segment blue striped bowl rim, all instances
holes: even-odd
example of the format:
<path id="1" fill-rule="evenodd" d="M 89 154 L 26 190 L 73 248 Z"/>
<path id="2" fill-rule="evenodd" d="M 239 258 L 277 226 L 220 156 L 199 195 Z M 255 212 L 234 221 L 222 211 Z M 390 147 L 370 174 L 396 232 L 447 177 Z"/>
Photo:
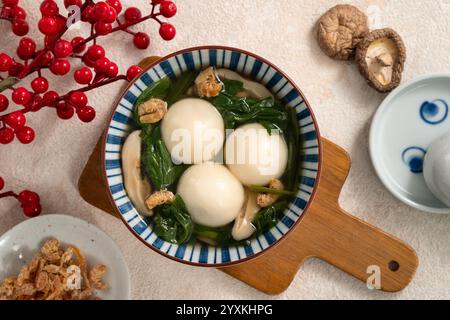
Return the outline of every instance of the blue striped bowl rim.
<path id="1" fill-rule="evenodd" d="M 102 152 L 104 171 L 110 198 L 125 224 L 139 240 L 157 252 L 171 259 L 191 265 L 216 267 L 227 266 L 243 262 L 256 257 L 275 245 L 288 233 L 293 230 L 307 210 L 317 188 L 321 169 L 321 147 L 319 129 L 311 108 L 301 92 L 289 78 L 278 68 L 266 60 L 254 54 L 239 49 L 219 46 L 209 46 L 186 49 L 175 53 L 161 59 L 144 70 L 140 77 L 131 83 L 117 103 L 106 131 Z M 277 98 L 287 105 L 296 109 L 302 144 L 302 161 L 299 169 L 300 179 L 300 186 L 295 198 L 288 207 L 277 225 L 264 234 L 252 240 L 249 245 L 243 246 L 217 247 L 201 243 L 177 245 L 164 241 L 155 234 L 152 229 L 139 214 L 128 197 L 124 188 L 120 156 L 122 146 L 131 129 L 132 109 L 137 98 L 149 85 L 167 76 L 173 79 L 186 70 L 200 70 L 212 65 L 221 68 L 228 68 L 264 84 Z"/>

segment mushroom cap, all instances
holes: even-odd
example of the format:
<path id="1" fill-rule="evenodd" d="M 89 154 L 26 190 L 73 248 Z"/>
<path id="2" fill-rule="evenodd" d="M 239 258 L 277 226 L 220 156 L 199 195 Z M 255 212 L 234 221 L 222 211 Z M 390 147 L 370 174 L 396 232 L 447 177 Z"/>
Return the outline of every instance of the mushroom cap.
<path id="1" fill-rule="evenodd" d="M 389 28 L 373 30 L 360 42 L 357 48 L 355 60 L 358 65 L 360 73 L 365 77 L 370 86 L 381 92 L 389 92 L 398 87 L 401 81 L 404 68 L 404 64 L 406 60 L 406 49 L 403 40 L 397 32 Z"/>
<path id="2" fill-rule="evenodd" d="M 355 50 L 358 44 L 369 31 L 367 16 L 357 8 L 351 5 L 338 5 L 328 10 L 320 19 L 319 18 L 317 31 L 318 43 L 323 52 L 332 58 L 339 60 L 349 60 L 353 58 L 355 54 Z"/>

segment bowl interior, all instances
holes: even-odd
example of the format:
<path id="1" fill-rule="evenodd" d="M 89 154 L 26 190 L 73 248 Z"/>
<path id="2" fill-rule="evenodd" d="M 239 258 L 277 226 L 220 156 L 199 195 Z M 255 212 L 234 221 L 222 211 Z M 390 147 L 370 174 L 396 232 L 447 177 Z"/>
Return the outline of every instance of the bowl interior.
<path id="1" fill-rule="evenodd" d="M 238 263 L 256 256 L 275 244 L 293 228 L 307 208 L 318 183 L 318 179 L 320 168 L 320 147 L 318 127 L 309 106 L 298 88 L 278 69 L 267 61 L 252 54 L 237 49 L 218 47 L 204 47 L 184 50 L 166 57 L 149 67 L 135 82 L 131 84 L 122 97 L 113 113 L 106 135 L 104 149 L 104 165 L 107 183 L 110 191 L 111 198 L 121 215 L 124 222 L 133 233 L 149 247 L 172 259 L 189 264 L 205 266 L 222 266 Z M 145 220 L 141 218 L 128 197 L 124 188 L 121 164 L 121 149 L 124 142 L 131 129 L 131 112 L 136 99 L 149 85 L 167 76 L 174 79 L 186 70 L 201 70 L 209 66 L 215 66 L 219 68 L 228 68 L 263 84 L 279 99 L 285 104 L 296 109 L 300 128 L 300 138 L 302 149 L 301 165 L 299 169 L 300 181 L 299 189 L 295 199 L 289 206 L 276 226 L 264 234 L 252 240 L 248 246 L 217 247 L 201 243 L 178 245 L 171 244 L 159 238 L 152 230 L 152 226 L 147 224 Z"/>

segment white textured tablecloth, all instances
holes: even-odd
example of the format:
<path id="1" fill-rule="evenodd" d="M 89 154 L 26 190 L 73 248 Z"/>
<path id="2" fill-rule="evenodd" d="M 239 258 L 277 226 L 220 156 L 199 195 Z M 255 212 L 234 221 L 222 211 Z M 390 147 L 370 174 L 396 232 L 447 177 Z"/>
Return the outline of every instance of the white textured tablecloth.
<path id="1" fill-rule="evenodd" d="M 107 48 L 108 56 L 124 68 L 149 55 L 164 55 L 186 47 L 209 44 L 234 46 L 254 52 L 268 59 L 285 71 L 301 88 L 311 104 L 317 117 L 322 135 L 342 146 L 350 153 L 353 161 L 351 172 L 340 199 L 342 208 L 404 240 L 417 250 L 420 262 L 419 268 L 413 281 L 403 292 L 392 294 L 367 290 L 365 284 L 321 261 L 313 259 L 306 262 L 287 291 L 276 297 L 267 296 L 217 270 L 189 267 L 169 260 L 153 252 L 136 239 L 121 222 L 84 202 L 76 191 L 78 178 L 106 122 L 112 105 L 119 94 L 122 84 L 117 84 L 89 93 L 90 103 L 96 107 L 98 115 L 94 122 L 86 125 L 76 120 L 60 121 L 53 110 L 42 111 L 29 117 L 29 122 L 37 133 L 37 140 L 29 146 L 14 144 L 0 147 L 0 176 L 4 176 L 9 188 L 17 190 L 27 187 L 40 193 L 45 212 L 74 215 L 96 224 L 113 238 L 123 251 L 131 273 L 133 298 L 142 299 L 198 298 L 203 299 L 254 299 L 258 298 L 293 299 L 429 299 L 450 298 L 450 217 L 422 213 L 399 202 L 382 186 L 371 165 L 368 150 L 368 133 L 372 117 L 384 95 L 377 93 L 366 85 L 353 64 L 331 60 L 319 51 L 312 29 L 316 20 L 328 8 L 340 2 L 324 0 L 177 0 L 179 14 L 172 20 L 178 29 L 178 37 L 167 44 L 158 38 L 156 24 L 148 22 L 136 28 L 150 32 L 153 40 L 151 48 L 146 51 L 133 49 L 128 34 L 120 33 L 99 41 Z M 406 44 L 408 55 L 404 76 L 406 81 L 427 72 L 450 72 L 450 0 L 362 0 L 346 2 L 355 4 L 368 13 L 373 27 L 392 27 L 400 33 Z M 0 235 L 24 219 L 16 201 L 1 199 L 0 204 Z M 11 33 L 7 22 L 0 22 L 2 50 L 11 53 L 18 41 Z M 20 0 L 31 16 L 30 21 L 37 22 L 39 1 Z M 65 78 L 55 88 L 61 91 L 69 90 L 72 82 Z M 148 1 L 122 0 L 125 5 L 135 4 L 144 9 Z M 34 29 L 31 35 L 39 35 Z"/>

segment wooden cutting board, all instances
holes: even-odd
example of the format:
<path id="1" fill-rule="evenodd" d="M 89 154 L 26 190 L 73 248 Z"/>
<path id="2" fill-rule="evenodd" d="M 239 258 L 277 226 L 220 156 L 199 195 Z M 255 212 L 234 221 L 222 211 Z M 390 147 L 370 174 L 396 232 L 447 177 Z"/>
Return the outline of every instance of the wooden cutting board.
<path id="1" fill-rule="evenodd" d="M 287 289 L 305 260 L 311 257 L 322 259 L 361 280 L 376 285 L 383 291 L 394 292 L 404 289 L 411 281 L 418 266 L 418 259 L 414 250 L 402 241 L 365 222 L 345 212 L 339 205 L 339 196 L 350 169 L 350 159 L 348 154 L 340 147 L 322 137 L 322 171 L 317 192 L 309 208 L 293 231 L 288 234 L 280 243 L 270 249 L 264 254 L 247 262 L 229 267 L 221 268 L 222 271 L 238 279 L 267 294 L 278 294 Z M 79 190 L 82 197 L 90 204 L 120 219 L 119 213 L 108 197 L 106 183 L 102 174 L 103 170 L 101 151 L 103 138 L 101 136 L 79 180 Z M 147 65 L 155 61 L 155 56 L 142 61 L 141 65 Z"/>

